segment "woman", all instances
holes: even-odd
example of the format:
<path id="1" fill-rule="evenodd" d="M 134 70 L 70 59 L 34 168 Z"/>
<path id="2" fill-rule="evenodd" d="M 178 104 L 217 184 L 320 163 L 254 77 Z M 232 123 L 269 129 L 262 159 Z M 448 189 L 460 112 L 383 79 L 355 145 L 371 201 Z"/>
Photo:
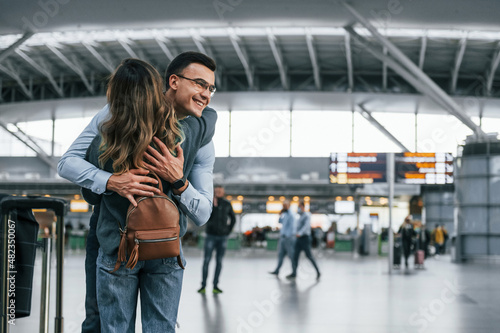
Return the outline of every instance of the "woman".
<path id="1" fill-rule="evenodd" d="M 124 263 L 114 272 L 120 235 L 117 222 L 124 226 L 129 203 L 128 199 L 113 193 L 101 197 L 97 234 L 100 246 L 97 262 L 97 297 L 101 319 L 101 331 L 106 332 L 134 332 L 138 291 L 141 290 L 141 313 L 143 332 L 174 332 L 180 293 L 178 286 L 182 284 L 182 271 L 175 258 L 139 261 L 133 269 L 126 268 Z M 100 134 L 94 139 L 87 152 L 87 158 L 91 163 L 115 174 L 121 174 L 131 169 L 146 168 L 143 157 L 154 137 L 160 138 L 173 155 L 183 135 L 172 107 L 167 104 L 163 94 L 161 75 L 150 65 L 138 59 L 125 59 L 111 76 L 108 86 L 107 95 L 110 111 L 110 117 L 101 127 Z M 166 194 L 169 184 L 164 182 L 163 187 Z"/>

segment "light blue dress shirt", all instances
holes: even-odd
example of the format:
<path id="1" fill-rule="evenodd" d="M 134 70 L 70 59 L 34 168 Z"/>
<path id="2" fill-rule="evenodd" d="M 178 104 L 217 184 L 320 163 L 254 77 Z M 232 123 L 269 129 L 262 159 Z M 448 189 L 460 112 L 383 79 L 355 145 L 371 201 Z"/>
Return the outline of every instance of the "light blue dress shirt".
<path id="1" fill-rule="evenodd" d="M 311 234 L 311 214 L 308 212 L 305 212 L 301 213 L 297 223 L 297 230 L 296 234 L 299 236 L 310 236 Z"/>
<path id="2" fill-rule="evenodd" d="M 284 237 L 294 237 L 295 233 L 295 218 L 293 213 L 290 209 L 280 215 L 279 221 L 282 225 L 282 227 L 280 231 L 280 235 Z"/>
<path id="3" fill-rule="evenodd" d="M 103 109 L 96 114 L 91 121 L 62 157 L 58 164 L 58 174 L 62 177 L 82 187 L 88 188 L 95 193 L 100 194 L 105 194 L 107 181 L 112 174 L 96 167 L 90 163 L 84 160 L 87 149 L 92 141 L 99 131 L 99 125 L 109 117 L 109 108 L 107 104 Z M 194 163 L 191 171 L 187 178 L 190 184 L 180 196 L 175 196 L 183 212 L 198 226 L 202 225 L 208 221 L 212 210 L 213 190 L 213 167 L 215 160 L 215 152 L 213 143 L 212 141 L 199 149 L 196 155 Z"/>

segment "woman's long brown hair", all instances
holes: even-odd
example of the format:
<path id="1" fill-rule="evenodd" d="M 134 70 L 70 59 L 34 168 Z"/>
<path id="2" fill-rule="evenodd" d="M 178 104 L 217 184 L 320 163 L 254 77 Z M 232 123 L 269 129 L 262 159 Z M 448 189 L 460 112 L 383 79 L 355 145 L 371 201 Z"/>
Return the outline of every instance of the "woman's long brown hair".
<path id="1" fill-rule="evenodd" d="M 173 108 L 165 99 L 162 88 L 163 84 L 161 76 L 155 68 L 146 62 L 136 59 L 124 59 L 110 78 L 106 95 L 109 105 L 111 118 L 103 123 L 100 129 L 102 137 L 100 149 L 103 153 L 98 157 L 102 168 L 109 159 L 113 159 L 113 169 L 115 174 L 122 174 L 133 168 L 144 168 L 143 155 L 155 135 L 165 143 L 172 154 L 177 143 L 182 140 L 182 132 Z"/>

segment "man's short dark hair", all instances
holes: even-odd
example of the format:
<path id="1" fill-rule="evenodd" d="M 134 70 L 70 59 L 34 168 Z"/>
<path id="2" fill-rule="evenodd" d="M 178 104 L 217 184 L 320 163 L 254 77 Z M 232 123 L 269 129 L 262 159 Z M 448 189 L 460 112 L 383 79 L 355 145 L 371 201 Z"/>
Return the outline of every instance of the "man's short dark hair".
<path id="1" fill-rule="evenodd" d="M 224 188 L 224 186 L 219 184 L 217 184 L 213 186 L 215 187 L 213 188 Z"/>
<path id="2" fill-rule="evenodd" d="M 166 90 L 170 89 L 169 83 L 169 79 L 171 75 L 176 74 L 181 74 L 186 67 L 193 63 L 197 63 L 202 65 L 208 68 L 215 73 L 216 68 L 216 64 L 214 60 L 206 55 L 200 52 L 188 51 L 189 52 L 184 52 L 175 57 L 171 62 L 168 67 L 165 74 L 165 80 Z"/>

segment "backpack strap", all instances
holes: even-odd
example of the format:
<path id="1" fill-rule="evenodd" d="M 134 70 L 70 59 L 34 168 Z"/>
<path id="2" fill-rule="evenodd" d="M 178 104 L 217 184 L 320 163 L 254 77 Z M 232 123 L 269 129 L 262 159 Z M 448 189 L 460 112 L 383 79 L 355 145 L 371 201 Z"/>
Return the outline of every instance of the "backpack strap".
<path id="1" fill-rule="evenodd" d="M 179 256 L 178 254 L 177 259 L 178 264 L 182 269 L 186 269 L 185 268 L 182 262 L 180 254 Z"/>

